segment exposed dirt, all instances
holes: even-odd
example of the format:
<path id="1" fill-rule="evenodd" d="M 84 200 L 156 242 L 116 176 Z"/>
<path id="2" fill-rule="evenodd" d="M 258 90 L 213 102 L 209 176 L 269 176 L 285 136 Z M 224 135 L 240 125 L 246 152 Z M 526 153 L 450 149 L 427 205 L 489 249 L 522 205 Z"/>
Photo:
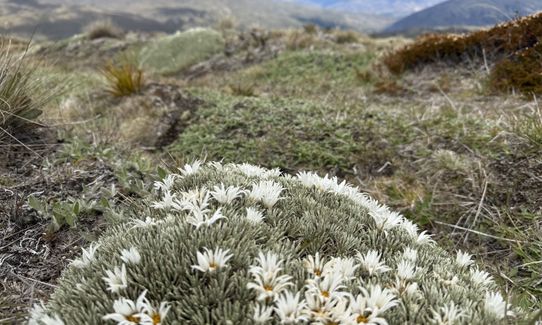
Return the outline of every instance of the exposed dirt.
<path id="1" fill-rule="evenodd" d="M 40 148 L 34 152 L 19 146 L 8 147 L 0 153 L 0 161 L 4 163 L 0 168 L 0 323 L 20 323 L 25 311 L 38 299 L 46 299 L 54 288 L 57 279 L 71 258 L 80 253 L 80 246 L 86 245 L 87 241 L 81 234 L 86 233 L 90 237 L 102 227 L 101 217 L 97 216 L 90 218 L 81 218 L 76 230 L 65 226 L 56 232 L 49 231 L 51 221 L 49 217 L 40 215 L 27 204 L 29 196 L 49 201 L 80 195 L 84 186 L 100 180 L 113 178 L 112 172 L 100 161 L 85 161 L 76 165 L 66 164 L 59 166 L 47 166 L 47 159 L 53 158 L 57 145 L 50 142 L 55 140 L 50 133 L 41 131 L 41 139 L 27 144 L 31 148 Z"/>

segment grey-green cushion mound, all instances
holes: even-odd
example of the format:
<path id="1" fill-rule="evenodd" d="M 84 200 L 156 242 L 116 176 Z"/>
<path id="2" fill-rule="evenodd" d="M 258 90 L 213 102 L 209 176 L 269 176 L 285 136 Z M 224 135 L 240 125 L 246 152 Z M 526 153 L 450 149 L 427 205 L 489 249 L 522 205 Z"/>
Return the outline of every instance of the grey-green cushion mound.
<path id="1" fill-rule="evenodd" d="M 225 42 L 221 34 L 211 29 L 198 28 L 166 36 L 158 39 L 142 48 L 140 54 L 140 59 L 144 68 L 149 71 L 160 74 L 169 75 L 176 73 L 195 64 L 205 60 L 216 54 L 220 53 L 224 48 Z"/>
<path id="2" fill-rule="evenodd" d="M 160 319 L 162 324 L 252 324 L 259 319 L 272 323 L 358 324 L 362 323 L 383 324 L 494 324 L 514 321 L 514 312 L 497 292 L 490 277 L 473 265 L 467 253 L 451 256 L 436 245 L 425 233 L 419 234 L 415 225 L 344 183 L 307 172 L 294 177 L 248 165 L 224 165 L 214 164 L 186 166 L 178 175 L 172 175 L 156 184 L 156 190 L 136 209 L 126 212 L 133 220 L 108 231 L 87 254 L 72 264 L 64 273 L 55 292 L 44 310 L 34 310 L 34 320 L 44 317 L 57 317 L 67 324 L 117 324 L 114 320 L 103 320 L 104 316 L 115 313 L 114 303 L 122 297 L 135 301 L 145 292 L 146 299 L 125 324 L 157 324 Z M 126 268 L 126 288 L 121 284 L 111 291 L 106 271 Z M 206 249 L 232 257 L 206 265 L 202 263 Z M 132 259 L 121 260 L 121 251 L 133 248 L 140 254 Z M 274 256 L 283 261 L 280 265 L 268 260 Z M 265 288 L 257 283 L 258 278 L 266 283 Z M 262 266 L 259 258 L 271 263 Z M 163 308 L 161 318 L 158 308 L 161 303 Z M 335 287 L 326 285 L 335 280 Z"/>

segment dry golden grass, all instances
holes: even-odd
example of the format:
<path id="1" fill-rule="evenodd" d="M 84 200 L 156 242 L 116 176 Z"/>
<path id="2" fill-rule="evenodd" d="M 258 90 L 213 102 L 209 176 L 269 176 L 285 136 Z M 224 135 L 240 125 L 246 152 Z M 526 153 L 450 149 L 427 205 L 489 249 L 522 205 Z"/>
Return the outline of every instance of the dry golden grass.
<path id="1" fill-rule="evenodd" d="M 128 96 L 139 93 L 144 85 L 144 72 L 134 64 L 129 62 L 124 62 L 119 64 L 109 63 L 102 69 L 102 75 L 107 79 L 107 86 L 106 91 L 116 97 L 121 97 Z"/>

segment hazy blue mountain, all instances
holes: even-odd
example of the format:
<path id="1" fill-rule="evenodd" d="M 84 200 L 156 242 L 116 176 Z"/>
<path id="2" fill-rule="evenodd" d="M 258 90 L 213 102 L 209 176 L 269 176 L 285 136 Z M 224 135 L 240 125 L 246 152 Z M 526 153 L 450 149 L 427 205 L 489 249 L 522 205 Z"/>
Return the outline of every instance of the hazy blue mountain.
<path id="1" fill-rule="evenodd" d="M 413 14 L 398 21 L 387 28 L 387 32 L 442 29 L 457 28 L 466 28 L 490 26 L 520 16 L 528 15 L 536 12 L 542 10 L 542 0 L 450 0 Z"/>
<path id="2" fill-rule="evenodd" d="M 346 12 L 355 12 L 390 16 L 395 17 L 403 17 L 444 1 L 445 0 L 293 0 L 302 3 L 307 3 Z"/>

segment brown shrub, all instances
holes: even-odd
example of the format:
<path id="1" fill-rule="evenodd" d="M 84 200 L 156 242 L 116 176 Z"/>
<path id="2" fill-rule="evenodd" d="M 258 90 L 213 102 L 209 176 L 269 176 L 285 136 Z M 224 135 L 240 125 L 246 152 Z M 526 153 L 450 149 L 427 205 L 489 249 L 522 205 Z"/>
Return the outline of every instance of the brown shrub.
<path id="1" fill-rule="evenodd" d="M 542 35 L 542 13 L 540 13 L 497 25 L 493 28 L 463 35 L 443 34 L 432 34 L 423 36 L 411 44 L 397 51 L 390 53 L 384 57 L 383 62 L 393 74 L 398 74 L 425 64 L 439 62 L 459 63 L 467 58 L 474 59 L 484 59 L 496 61 L 523 49 L 534 46 L 538 43 L 538 35 Z"/>
<path id="2" fill-rule="evenodd" d="M 341 44 L 346 44 L 355 43 L 359 41 L 359 35 L 356 33 L 352 31 L 338 31 L 334 34 L 336 34 L 336 43 Z"/>
<path id="3" fill-rule="evenodd" d="M 510 57 L 497 62 L 492 69 L 490 76 L 490 85 L 493 90 L 508 92 L 509 91 L 518 91 L 527 95 L 542 93 L 542 44 L 539 43 L 533 47 L 524 49 L 516 52 Z"/>
<path id="4" fill-rule="evenodd" d="M 112 21 L 108 19 L 104 20 L 99 20 L 94 22 L 90 24 L 84 28 L 85 33 L 88 39 L 92 40 L 104 38 L 111 38 L 118 39 L 122 38 L 123 33 L 121 29 L 115 25 L 114 25 Z"/>

